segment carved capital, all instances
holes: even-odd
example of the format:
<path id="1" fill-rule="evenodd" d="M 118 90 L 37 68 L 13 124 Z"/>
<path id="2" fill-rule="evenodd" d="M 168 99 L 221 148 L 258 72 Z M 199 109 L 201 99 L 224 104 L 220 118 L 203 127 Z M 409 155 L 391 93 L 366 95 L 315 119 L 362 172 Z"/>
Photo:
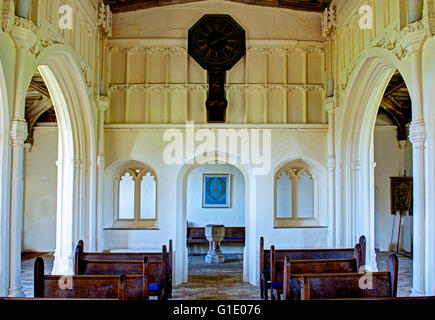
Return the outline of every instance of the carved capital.
<path id="1" fill-rule="evenodd" d="M 14 23 L 11 29 L 10 34 L 15 43 L 18 48 L 22 48 L 27 51 L 34 46 L 37 40 L 36 32 L 36 28 L 32 21 L 21 17 L 15 17 Z"/>
<path id="2" fill-rule="evenodd" d="M 325 111 L 329 114 L 333 114 L 336 112 L 337 106 L 337 101 L 335 96 L 331 97 L 327 97 L 325 100 Z"/>
<path id="3" fill-rule="evenodd" d="M 109 108 L 110 104 L 110 100 L 107 96 L 101 95 L 99 95 L 95 97 L 95 103 L 99 111 L 104 112 Z"/>
<path id="4" fill-rule="evenodd" d="M 416 121 L 412 121 L 409 128 L 409 139 L 412 144 L 413 149 L 416 148 L 425 148 L 426 134 L 425 124 L 423 120 L 418 120 Z"/>
<path id="5" fill-rule="evenodd" d="M 10 133 L 12 142 L 12 146 L 17 146 L 24 147 L 24 143 L 26 139 L 28 134 L 27 129 L 27 124 L 26 120 L 22 119 L 13 119 L 11 122 L 11 128 Z"/>

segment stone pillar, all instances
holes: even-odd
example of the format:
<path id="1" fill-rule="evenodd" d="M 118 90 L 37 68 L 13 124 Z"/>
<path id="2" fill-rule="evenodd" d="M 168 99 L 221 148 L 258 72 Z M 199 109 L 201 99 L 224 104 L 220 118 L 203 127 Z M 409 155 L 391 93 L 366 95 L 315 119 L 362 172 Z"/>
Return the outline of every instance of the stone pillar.
<path id="1" fill-rule="evenodd" d="M 413 250 L 413 286 L 411 295 L 416 296 L 420 296 L 425 294 L 424 286 L 425 238 L 425 198 L 424 175 L 424 153 L 426 136 L 425 127 L 423 120 L 417 121 L 412 120 L 410 127 L 410 132 L 409 139 L 412 144 L 413 166 Z"/>
<path id="2" fill-rule="evenodd" d="M 79 227 L 80 223 L 79 219 L 78 194 L 79 190 L 78 187 L 83 161 L 79 159 L 60 159 L 57 161 L 58 171 L 58 177 L 63 183 L 58 185 L 58 201 L 56 219 L 56 250 L 54 256 L 54 262 L 52 272 L 53 275 L 69 275 L 74 274 L 74 263 L 75 247 L 77 244 L 80 232 Z"/>
<path id="3" fill-rule="evenodd" d="M 103 241 L 102 237 L 103 221 L 104 218 L 103 213 L 104 207 L 103 209 L 104 197 L 103 199 L 104 192 L 103 188 L 104 176 L 105 163 L 104 140 L 104 123 L 105 113 L 108 108 L 110 104 L 110 99 L 106 96 L 101 96 L 101 95 L 95 98 L 96 105 L 98 109 L 98 129 L 97 162 L 97 193 L 96 197 L 97 205 L 96 230 L 92 230 L 97 234 L 96 245 L 97 250 L 102 250 Z"/>
<path id="4" fill-rule="evenodd" d="M 21 262 L 22 240 L 23 218 L 23 172 L 24 150 L 24 142 L 27 137 L 27 123 L 25 119 L 25 99 L 27 88 L 25 85 L 25 74 L 26 56 L 29 50 L 35 43 L 36 37 L 32 29 L 32 23 L 25 19 L 16 17 L 10 34 L 15 43 L 16 47 L 14 107 L 13 118 L 11 122 L 11 138 L 12 142 L 11 159 L 11 196 L 10 219 L 10 271 L 9 296 L 14 297 L 25 296 L 21 286 Z"/>
<path id="5" fill-rule="evenodd" d="M 335 142 L 335 116 L 336 104 L 334 98 L 326 98 L 325 109 L 328 114 L 328 214 L 330 218 L 331 224 L 332 243 L 334 246 L 338 246 L 338 239 L 337 230 L 339 230 L 337 223 L 335 191 L 336 185 L 335 181 L 336 169 Z"/>
<path id="6" fill-rule="evenodd" d="M 413 281 L 412 296 L 420 296 L 425 295 L 424 281 L 425 265 L 425 166 L 424 153 L 426 137 L 426 133 L 425 124 L 423 119 L 422 86 L 422 70 L 421 51 L 422 45 L 426 37 L 424 30 L 418 29 L 418 22 L 413 25 L 417 29 L 409 28 L 410 32 L 406 34 L 402 42 L 409 53 L 411 65 L 410 92 L 412 103 L 412 121 L 409 130 L 409 139 L 412 144 L 413 166 L 413 238 Z"/>
<path id="7" fill-rule="evenodd" d="M 223 263 L 225 260 L 223 255 L 220 249 L 220 242 L 224 239 L 225 229 L 224 225 L 218 225 L 208 224 L 205 228 L 205 233 L 206 237 L 209 242 L 209 250 L 205 259 L 205 263 Z"/>

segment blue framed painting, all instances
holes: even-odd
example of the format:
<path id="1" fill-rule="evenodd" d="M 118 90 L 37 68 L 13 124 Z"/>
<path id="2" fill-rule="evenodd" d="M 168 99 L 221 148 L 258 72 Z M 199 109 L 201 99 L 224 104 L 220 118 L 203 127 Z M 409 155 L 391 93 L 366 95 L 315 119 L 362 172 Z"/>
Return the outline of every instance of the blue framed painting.
<path id="1" fill-rule="evenodd" d="M 203 208 L 230 208 L 230 185 L 231 187 L 230 178 L 230 174 L 203 174 Z"/>

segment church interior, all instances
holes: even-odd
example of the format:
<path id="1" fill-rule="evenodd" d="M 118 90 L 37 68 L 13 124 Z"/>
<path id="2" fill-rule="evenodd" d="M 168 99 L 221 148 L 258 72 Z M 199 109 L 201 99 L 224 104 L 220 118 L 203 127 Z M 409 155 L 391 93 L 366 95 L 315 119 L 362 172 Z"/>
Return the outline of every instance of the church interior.
<path id="1" fill-rule="evenodd" d="M 414 299 L 435 297 L 435 0 L 0 0 L 0 299 L 53 299 L 212 300 Z"/>

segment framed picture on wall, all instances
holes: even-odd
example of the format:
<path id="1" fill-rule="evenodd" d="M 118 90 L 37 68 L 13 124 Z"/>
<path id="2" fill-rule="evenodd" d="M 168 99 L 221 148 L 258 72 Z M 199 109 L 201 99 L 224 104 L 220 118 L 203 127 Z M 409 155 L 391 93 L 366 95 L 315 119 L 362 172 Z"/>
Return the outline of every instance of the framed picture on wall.
<path id="1" fill-rule="evenodd" d="M 230 174 L 203 174 L 203 185 L 202 208 L 230 208 L 230 190 L 231 184 L 230 180 L 231 176 Z"/>

